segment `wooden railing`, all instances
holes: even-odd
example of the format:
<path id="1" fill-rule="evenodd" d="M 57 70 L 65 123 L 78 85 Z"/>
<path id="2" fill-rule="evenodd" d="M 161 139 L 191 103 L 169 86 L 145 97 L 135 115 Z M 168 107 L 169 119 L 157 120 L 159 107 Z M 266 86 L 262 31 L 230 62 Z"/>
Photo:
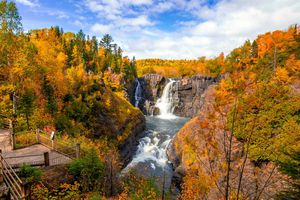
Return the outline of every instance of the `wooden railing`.
<path id="1" fill-rule="evenodd" d="M 37 130 L 36 133 L 37 142 L 51 149 L 72 159 L 79 158 L 80 156 L 80 144 L 76 144 L 75 146 L 70 146 L 66 143 L 56 141 L 51 139 L 43 134 L 41 134 L 42 132 L 41 130 Z"/>
<path id="2" fill-rule="evenodd" d="M 23 182 L 22 181 L 15 172 L 11 165 L 9 164 L 3 156 L 1 150 L 0 151 L 0 158 L 1 176 L 2 176 L 4 181 L 8 188 L 9 188 L 12 199 L 17 200 L 22 200 L 29 199 L 28 184 L 27 184 Z"/>
<path id="3" fill-rule="evenodd" d="M 8 118 L 4 118 L 2 124 L 3 122 L 3 128 L 7 130 L 9 130 L 10 139 L 10 143 L 12 147 L 13 151 L 15 149 L 16 145 L 15 136 L 13 130 L 13 125 L 12 120 Z"/>
<path id="4" fill-rule="evenodd" d="M 25 164 L 28 165 L 36 167 L 48 166 L 50 165 L 50 161 L 49 152 L 45 152 L 40 154 L 35 154 L 16 156 L 4 156 L 4 159 L 10 164 L 13 169 L 17 169 L 21 167 L 21 166 Z M 35 158 L 35 157 L 39 158 L 34 161 L 28 161 L 18 162 L 19 158 L 20 159 L 26 160 L 26 158 L 30 159 Z"/>
<path id="5" fill-rule="evenodd" d="M 6 118 L 4 120 L 3 118 L 2 125 L 3 123 L 3 128 L 8 130 L 9 129 L 13 128 L 12 127 L 12 123 L 10 119 Z"/>

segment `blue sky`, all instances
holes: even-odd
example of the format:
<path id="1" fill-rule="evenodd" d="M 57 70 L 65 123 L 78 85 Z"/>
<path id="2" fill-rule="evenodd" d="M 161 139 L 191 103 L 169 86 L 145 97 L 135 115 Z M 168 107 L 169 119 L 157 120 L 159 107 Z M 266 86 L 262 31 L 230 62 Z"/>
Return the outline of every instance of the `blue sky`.
<path id="1" fill-rule="evenodd" d="M 212 57 L 217 56 L 220 52 L 229 53 L 232 49 L 241 45 L 247 39 L 253 40 L 259 34 L 278 29 L 287 29 L 291 24 L 300 23 L 300 0 L 223 0 L 219 1 L 215 0 L 176 0 L 14 0 L 17 4 L 22 20 L 24 30 L 28 30 L 53 26 L 57 25 L 63 28 L 66 33 L 68 31 L 77 32 L 81 29 L 90 36 L 94 35 L 100 38 L 106 33 L 111 34 L 116 42 L 121 46 L 125 54 L 131 57 L 135 55 L 137 59 L 145 58 L 184 59 L 194 59 L 203 56 Z"/>

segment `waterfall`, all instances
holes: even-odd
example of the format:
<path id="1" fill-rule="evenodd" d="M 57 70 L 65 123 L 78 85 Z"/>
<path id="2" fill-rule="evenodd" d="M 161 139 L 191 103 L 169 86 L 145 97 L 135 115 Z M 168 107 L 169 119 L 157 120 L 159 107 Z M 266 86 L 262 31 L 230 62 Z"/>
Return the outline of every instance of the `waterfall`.
<path id="1" fill-rule="evenodd" d="M 135 107 L 138 107 L 140 101 L 142 97 L 142 89 L 140 83 L 138 79 L 136 79 L 137 85 L 135 91 L 135 96 L 134 94 L 135 100 Z"/>
<path id="2" fill-rule="evenodd" d="M 172 91 L 173 85 L 175 81 L 171 79 L 170 78 L 170 82 L 168 82 L 163 91 L 161 98 L 159 98 L 155 105 L 160 110 L 160 114 L 159 117 L 161 118 L 165 118 L 167 119 L 176 117 L 177 116 L 173 115 L 173 98 Z"/>
<path id="3" fill-rule="evenodd" d="M 155 182 L 159 185 L 164 184 L 166 192 L 171 188 L 173 172 L 172 165 L 168 162 L 167 150 L 170 143 L 181 127 L 185 124 L 188 119 L 179 117 L 173 115 L 174 106 L 178 100 L 178 83 L 175 84 L 175 80 L 169 80 L 163 89 L 162 96 L 157 101 L 154 106 L 151 101 L 145 100 L 144 105 L 150 113 L 156 112 L 155 108 L 160 110 L 160 115 L 156 116 L 152 116 L 146 115 L 146 131 L 144 132 L 145 136 L 139 139 L 139 143 L 136 151 L 128 165 L 122 170 L 122 174 L 125 174 L 133 168 L 137 174 L 148 177 L 156 177 Z M 136 86 L 134 96 L 135 102 L 135 106 L 138 107 L 142 100 L 142 86 L 137 78 L 136 81 Z"/>

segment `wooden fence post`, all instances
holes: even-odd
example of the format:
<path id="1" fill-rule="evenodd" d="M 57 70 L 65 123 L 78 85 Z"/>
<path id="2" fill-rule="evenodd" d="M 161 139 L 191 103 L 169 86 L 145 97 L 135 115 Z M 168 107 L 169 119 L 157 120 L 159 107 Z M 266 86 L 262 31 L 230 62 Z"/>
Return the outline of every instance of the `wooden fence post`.
<path id="1" fill-rule="evenodd" d="M 15 150 L 16 148 L 16 144 L 15 133 L 12 131 L 11 135 L 12 139 L 12 150 Z"/>
<path id="2" fill-rule="evenodd" d="M 44 152 L 44 162 L 46 167 L 50 165 L 49 154 L 49 152 Z"/>
<path id="3" fill-rule="evenodd" d="M 15 134 L 14 132 L 12 120 L 9 120 L 9 126 L 10 140 L 12 146 L 12 150 L 15 150 L 16 149 L 16 145 Z"/>
<path id="4" fill-rule="evenodd" d="M 38 145 L 40 143 L 39 130 L 40 129 L 36 129 L 36 138 Z"/>
<path id="5" fill-rule="evenodd" d="M 76 143 L 76 158 L 80 158 L 80 143 Z"/>
<path id="6" fill-rule="evenodd" d="M 29 200 L 31 199 L 30 194 L 30 185 L 31 187 L 30 183 L 24 182 L 22 183 L 21 192 L 22 200 Z"/>
<path id="7" fill-rule="evenodd" d="M 52 150 L 55 150 L 55 147 L 54 140 L 51 140 L 52 148 Z"/>
<path id="8" fill-rule="evenodd" d="M 2 158 L 3 160 L 2 153 L 2 149 L 0 149 L 0 183 L 3 183 L 3 174 L 4 176 L 3 167 L 3 163 L 2 165 L 3 161 Z"/>

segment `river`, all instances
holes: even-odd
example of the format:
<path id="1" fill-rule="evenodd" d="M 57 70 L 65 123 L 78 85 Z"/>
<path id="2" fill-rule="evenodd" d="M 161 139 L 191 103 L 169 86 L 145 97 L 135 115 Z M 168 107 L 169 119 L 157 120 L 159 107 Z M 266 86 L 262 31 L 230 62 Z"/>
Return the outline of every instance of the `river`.
<path id="1" fill-rule="evenodd" d="M 127 166 L 124 170 L 134 169 L 138 174 L 154 178 L 161 189 L 163 187 L 159 184 L 164 184 L 167 191 L 170 188 L 173 172 L 171 164 L 168 160 L 166 153 L 167 148 L 171 141 L 179 130 L 188 120 L 188 118 L 184 118 L 173 115 L 172 102 L 172 96 L 170 92 L 173 85 L 176 81 L 170 80 L 165 87 L 162 94 L 161 98 L 157 101 L 156 105 L 160 110 L 160 115 L 156 116 L 146 116 L 146 129 L 144 134 L 145 136 L 139 140 L 139 144 L 136 152 L 131 162 Z M 137 95 L 134 99 L 138 100 L 140 99 Z M 139 91 L 142 89 L 138 88 L 135 91 Z M 137 87 L 139 87 L 140 87 L 139 83 Z"/>

